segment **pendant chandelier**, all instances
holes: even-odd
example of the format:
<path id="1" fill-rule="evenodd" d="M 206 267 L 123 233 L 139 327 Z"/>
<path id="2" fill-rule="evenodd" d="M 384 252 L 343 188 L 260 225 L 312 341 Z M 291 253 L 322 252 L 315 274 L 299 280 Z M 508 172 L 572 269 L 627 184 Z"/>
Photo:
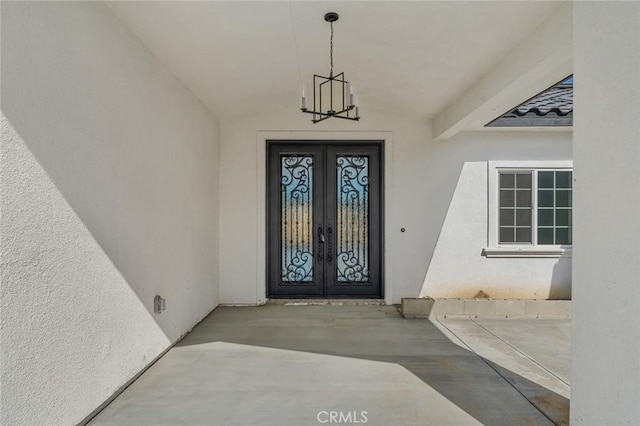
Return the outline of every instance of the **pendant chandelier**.
<path id="1" fill-rule="evenodd" d="M 328 77 L 314 74 L 313 79 L 313 91 L 312 110 L 307 109 L 307 92 L 305 83 L 301 87 L 301 111 L 306 113 L 313 114 L 312 122 L 317 123 L 332 117 L 342 119 L 358 121 L 360 118 L 359 111 L 358 98 L 353 84 L 346 80 L 344 73 L 334 75 L 333 70 L 333 23 L 339 19 L 339 15 L 335 12 L 329 12 L 324 15 L 324 20 L 330 23 L 331 30 L 330 45 L 330 72 Z"/>

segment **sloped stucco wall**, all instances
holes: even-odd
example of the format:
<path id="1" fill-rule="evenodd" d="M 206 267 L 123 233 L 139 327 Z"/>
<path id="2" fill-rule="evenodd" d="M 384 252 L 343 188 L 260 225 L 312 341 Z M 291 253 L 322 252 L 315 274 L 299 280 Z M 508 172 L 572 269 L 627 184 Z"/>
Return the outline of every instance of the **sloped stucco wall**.
<path id="1" fill-rule="evenodd" d="M 2 133 L 0 182 L 2 187 L 0 323 L 1 397 L 1 425 L 77 424 L 217 305 L 217 197 L 218 131 L 215 118 L 101 2 L 2 2 Z M 152 303 L 156 293 L 166 298 L 166 311 L 154 315 Z"/>
<path id="2" fill-rule="evenodd" d="M 424 212 L 430 223 L 438 233 L 432 243 L 433 250 L 426 275 L 419 296 L 439 298 L 471 298 L 481 291 L 493 298 L 554 299 L 568 299 L 571 295 L 571 258 L 489 258 L 482 255 L 482 250 L 488 246 L 488 192 L 495 189 L 488 187 L 488 161 L 563 161 L 572 159 L 571 132 L 533 131 L 519 132 L 487 131 L 462 133 L 447 141 L 432 145 L 426 167 L 430 168 L 430 178 L 424 188 L 430 200 Z"/>

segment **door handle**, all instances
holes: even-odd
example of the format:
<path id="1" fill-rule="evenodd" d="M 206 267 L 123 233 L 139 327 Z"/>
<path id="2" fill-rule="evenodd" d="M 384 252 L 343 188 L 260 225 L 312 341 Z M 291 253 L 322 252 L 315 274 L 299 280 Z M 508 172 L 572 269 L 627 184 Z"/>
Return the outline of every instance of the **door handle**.
<path id="1" fill-rule="evenodd" d="M 332 229 L 330 225 L 327 230 L 328 245 L 327 256 L 327 260 L 329 264 L 331 264 L 333 259 L 332 236 Z"/>
<path id="2" fill-rule="evenodd" d="M 323 261 L 323 254 L 324 248 L 325 238 L 323 230 L 321 226 L 319 226 L 318 229 L 318 261 L 321 262 Z"/>

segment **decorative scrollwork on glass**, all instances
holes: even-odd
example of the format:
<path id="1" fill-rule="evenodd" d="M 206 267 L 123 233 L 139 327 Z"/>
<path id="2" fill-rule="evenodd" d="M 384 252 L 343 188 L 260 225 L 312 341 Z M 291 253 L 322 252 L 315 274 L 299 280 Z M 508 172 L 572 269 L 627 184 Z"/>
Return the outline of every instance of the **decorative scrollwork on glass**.
<path id="1" fill-rule="evenodd" d="M 313 282 L 313 234 L 312 230 L 313 218 L 312 194 L 313 172 L 313 156 L 286 155 L 281 157 L 281 176 L 280 180 L 281 196 L 281 228 L 282 232 L 281 241 L 281 278 L 283 282 L 299 283 L 304 282 Z"/>
<path id="2" fill-rule="evenodd" d="M 337 240 L 336 255 L 337 281 L 344 283 L 366 283 L 370 282 L 369 264 L 369 160 L 367 156 L 342 155 L 337 157 Z"/>

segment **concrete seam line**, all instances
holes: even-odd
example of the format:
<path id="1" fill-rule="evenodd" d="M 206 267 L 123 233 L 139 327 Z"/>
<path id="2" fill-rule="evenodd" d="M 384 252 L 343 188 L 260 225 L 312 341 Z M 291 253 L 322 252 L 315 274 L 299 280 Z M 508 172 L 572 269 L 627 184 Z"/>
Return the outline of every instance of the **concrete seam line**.
<path id="1" fill-rule="evenodd" d="M 82 420 L 76 426 L 85 426 L 90 422 L 112 403 L 120 395 L 158 361 L 180 342 L 196 327 L 221 305 L 215 307 L 175 341 L 175 342 L 170 345 L 159 354 L 149 363 L 119 388 L 101 404 Z"/>
<path id="2" fill-rule="evenodd" d="M 530 400 L 512 383 L 498 370 L 485 359 L 485 358 L 481 356 L 474 350 L 463 340 L 453 331 L 438 319 L 437 321 L 457 338 L 467 346 L 471 352 L 475 355 L 490 368 L 494 371 L 510 386 L 519 394 L 537 411 L 546 418 L 553 424 L 557 424 L 548 415 L 539 408 Z M 472 320 L 474 323 L 476 322 Z"/>
<path id="3" fill-rule="evenodd" d="M 172 349 L 177 342 L 170 345 L 157 356 L 148 364 L 144 367 L 123 385 L 119 388 L 108 398 L 81 421 L 76 426 L 85 426 L 91 421 L 114 401 L 119 396 L 132 384 L 143 374 L 161 358 L 171 349 Z"/>
<path id="4" fill-rule="evenodd" d="M 475 355 L 479 356 L 471 347 L 452 330 L 443 323 L 442 322 L 439 318 L 435 318 L 436 321 L 440 324 L 461 342 L 469 351 L 474 353 Z"/>
<path id="5" fill-rule="evenodd" d="M 476 325 L 495 337 L 529 360 L 533 363 L 553 376 L 569 387 L 570 387 L 570 383 L 567 382 L 558 375 L 551 370 L 544 366 L 538 362 L 533 358 L 526 353 L 516 347 L 490 330 L 480 324 L 473 319 L 470 320 L 476 324 Z"/>

